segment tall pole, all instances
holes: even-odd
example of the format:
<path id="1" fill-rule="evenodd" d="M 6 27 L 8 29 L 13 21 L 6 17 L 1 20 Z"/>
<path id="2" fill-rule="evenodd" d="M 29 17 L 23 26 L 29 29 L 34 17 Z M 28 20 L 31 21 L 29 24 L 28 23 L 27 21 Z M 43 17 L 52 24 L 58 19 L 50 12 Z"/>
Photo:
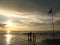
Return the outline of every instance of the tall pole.
<path id="1" fill-rule="evenodd" d="M 53 10 L 52 13 L 52 20 L 53 32 L 53 40 L 55 43 L 55 36 L 54 25 L 54 19 Z M 54 43 L 54 45 L 55 45 L 55 44 Z"/>
<path id="2" fill-rule="evenodd" d="M 52 7 L 48 13 L 49 14 L 51 14 L 52 18 L 52 25 L 53 35 L 53 39 L 55 39 L 55 35 L 54 28 L 54 17 Z"/>
<path id="3" fill-rule="evenodd" d="M 54 20 L 53 11 L 52 14 L 52 23 L 53 33 L 53 37 L 55 40 L 55 36 L 54 27 Z"/>

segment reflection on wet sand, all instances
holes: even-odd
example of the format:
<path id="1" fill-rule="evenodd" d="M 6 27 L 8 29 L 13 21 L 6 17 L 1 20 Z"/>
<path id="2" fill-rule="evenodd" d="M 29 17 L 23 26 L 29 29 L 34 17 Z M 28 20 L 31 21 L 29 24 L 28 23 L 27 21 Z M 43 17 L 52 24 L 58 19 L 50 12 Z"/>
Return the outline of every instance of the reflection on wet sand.
<path id="1" fill-rule="evenodd" d="M 23 31 L 23 33 L 19 32 L 12 32 L 8 31 L 5 33 L 0 33 L 0 45 L 28 45 L 28 33 L 24 33 Z M 48 33 L 42 32 L 44 33 L 40 32 L 37 32 L 36 35 L 36 41 L 35 45 L 49 45 L 50 44 L 50 39 L 52 40 L 52 36 L 53 38 L 52 33 Z M 60 39 L 60 34 L 59 36 L 60 32 L 55 34 L 56 36 L 55 37 L 56 39 Z M 51 45 L 53 45 L 52 42 Z M 48 43 L 47 41 L 48 41 L 49 41 Z M 33 37 L 32 36 L 32 38 L 33 38 Z M 49 40 L 47 40 L 47 39 L 48 39 Z M 45 40 L 45 41 L 44 42 L 44 40 Z M 58 43 L 58 40 L 57 41 Z M 56 42 L 56 44 L 57 44 L 57 43 Z"/>
<path id="2" fill-rule="evenodd" d="M 10 31 L 7 31 L 7 34 L 5 35 L 6 39 L 6 43 L 7 45 L 10 44 L 10 39 L 11 41 L 12 35 L 11 36 Z"/>

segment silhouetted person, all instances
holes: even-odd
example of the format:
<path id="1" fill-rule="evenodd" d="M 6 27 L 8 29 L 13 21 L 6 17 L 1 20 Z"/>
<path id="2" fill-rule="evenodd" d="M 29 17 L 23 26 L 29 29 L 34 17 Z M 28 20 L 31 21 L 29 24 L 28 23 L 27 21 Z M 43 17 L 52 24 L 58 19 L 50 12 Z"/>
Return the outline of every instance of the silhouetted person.
<path id="1" fill-rule="evenodd" d="M 37 34 L 33 33 L 33 45 L 35 45 L 36 41 L 36 35 Z"/>
<path id="2" fill-rule="evenodd" d="M 30 32 L 29 34 L 28 32 L 28 45 L 35 45 L 36 41 L 36 37 L 35 33 Z"/>
<path id="3" fill-rule="evenodd" d="M 32 41 L 32 32 L 28 33 L 28 44 L 31 45 Z"/>

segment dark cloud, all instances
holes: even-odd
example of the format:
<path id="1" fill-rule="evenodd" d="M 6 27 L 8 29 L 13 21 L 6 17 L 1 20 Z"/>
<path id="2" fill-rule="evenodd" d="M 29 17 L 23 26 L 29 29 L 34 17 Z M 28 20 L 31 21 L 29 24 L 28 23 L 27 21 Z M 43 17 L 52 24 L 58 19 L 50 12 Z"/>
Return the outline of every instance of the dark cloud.
<path id="1" fill-rule="evenodd" d="M 53 23 L 56 25 L 60 25 L 60 20 L 57 20 Z"/>
<path id="2" fill-rule="evenodd" d="M 40 23 L 36 22 L 30 22 L 30 25 L 35 26 L 42 25 Z"/>
<path id="3" fill-rule="evenodd" d="M 54 8 L 54 10 L 60 11 L 60 0 L 0 0 L 0 6 L 10 9 L 13 9 L 19 11 L 32 11 L 32 12 L 36 10 L 41 12 L 44 13 L 42 12 L 46 13 L 50 8 Z"/>
<path id="4" fill-rule="evenodd" d="M 35 22 L 29 22 L 31 23 L 27 26 L 35 27 L 45 25 L 47 25 L 47 23 L 43 23 Z"/>

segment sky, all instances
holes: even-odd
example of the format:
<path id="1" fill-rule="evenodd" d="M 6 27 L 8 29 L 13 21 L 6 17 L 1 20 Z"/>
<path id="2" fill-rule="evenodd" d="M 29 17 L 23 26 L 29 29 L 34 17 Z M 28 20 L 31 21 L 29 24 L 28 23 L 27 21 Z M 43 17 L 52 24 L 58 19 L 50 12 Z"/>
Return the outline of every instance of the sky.
<path id="1" fill-rule="evenodd" d="M 0 0 L 0 24 L 5 24 L 6 22 L 11 21 L 13 26 L 12 27 L 8 27 L 4 29 L 4 30 L 11 30 L 11 31 L 52 31 L 53 30 L 53 25 L 52 25 L 52 15 L 51 14 L 48 14 L 49 10 L 52 8 L 53 11 L 53 14 L 54 16 L 53 16 L 54 18 L 53 18 L 53 22 L 54 22 L 54 29 L 55 31 L 59 31 L 60 30 L 60 0 Z M 3 30 L 3 29 L 2 29 Z"/>

